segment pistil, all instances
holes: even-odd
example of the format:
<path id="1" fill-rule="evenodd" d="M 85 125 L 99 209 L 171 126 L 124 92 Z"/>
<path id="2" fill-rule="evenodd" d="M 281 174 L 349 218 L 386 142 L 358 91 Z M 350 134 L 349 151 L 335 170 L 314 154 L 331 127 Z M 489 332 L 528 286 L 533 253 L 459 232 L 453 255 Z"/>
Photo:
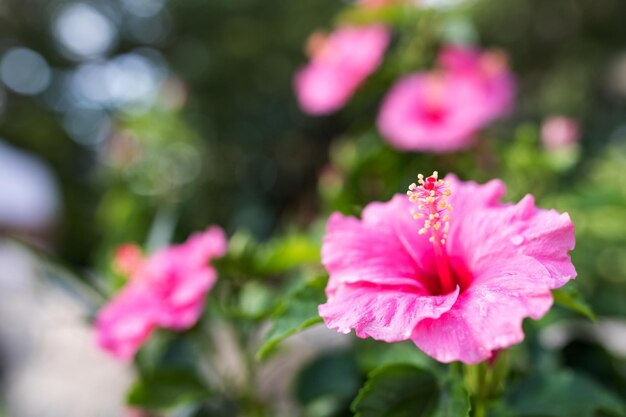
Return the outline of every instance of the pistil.
<path id="1" fill-rule="evenodd" d="M 425 221 L 417 233 L 421 235 L 430 234 L 429 241 L 433 246 L 436 266 L 441 289 L 444 294 L 453 291 L 457 285 L 451 270 L 445 247 L 452 208 L 447 200 L 451 194 L 448 182 L 438 178 L 438 172 L 434 171 L 432 175 L 426 178 L 422 174 L 418 174 L 418 182 L 410 185 L 407 194 L 411 202 L 417 204 L 417 210 L 413 210 L 413 218 Z"/>

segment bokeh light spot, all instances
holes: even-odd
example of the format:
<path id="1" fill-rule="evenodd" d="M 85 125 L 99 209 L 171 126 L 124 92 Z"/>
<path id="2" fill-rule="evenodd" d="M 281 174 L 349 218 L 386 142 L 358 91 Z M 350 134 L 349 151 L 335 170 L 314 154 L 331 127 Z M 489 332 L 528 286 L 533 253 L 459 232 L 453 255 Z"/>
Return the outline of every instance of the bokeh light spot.
<path id="1" fill-rule="evenodd" d="M 72 58 L 88 58 L 102 55 L 110 49 L 116 38 L 116 32 L 113 23 L 102 13 L 92 6 L 85 3 L 75 3 L 63 7 L 58 14 L 54 26 L 54 34 L 64 53 L 65 52 Z"/>
<path id="2" fill-rule="evenodd" d="M 149 58 L 137 53 L 129 53 L 117 57 L 113 60 L 109 62 L 105 70 L 105 80 L 112 98 L 121 104 L 140 104 L 152 101 L 156 95 L 162 78 L 159 70 Z"/>
<path id="3" fill-rule="evenodd" d="M 165 0 L 122 0 L 122 4 L 125 9 L 130 13 L 136 16 L 141 17 L 151 17 L 157 14 L 161 11 L 165 4 Z"/>
<path id="4" fill-rule="evenodd" d="M 43 57 L 37 53 L 27 48 L 18 47 L 8 50 L 4 55 L 0 64 L 0 76 L 4 84 L 10 89 L 18 93 L 26 95 L 33 95 L 38 94 L 45 90 L 50 82 L 51 74 L 49 66 Z"/>

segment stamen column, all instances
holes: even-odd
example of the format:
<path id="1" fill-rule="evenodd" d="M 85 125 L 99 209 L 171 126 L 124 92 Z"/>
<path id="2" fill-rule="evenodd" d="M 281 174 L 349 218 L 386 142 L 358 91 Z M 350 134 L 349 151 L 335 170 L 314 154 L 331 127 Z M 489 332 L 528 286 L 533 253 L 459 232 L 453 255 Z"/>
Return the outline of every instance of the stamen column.
<path id="1" fill-rule="evenodd" d="M 407 193 L 411 202 L 418 204 L 418 210 L 413 212 L 413 217 L 417 219 L 424 219 L 424 223 L 418 234 L 425 234 L 430 233 L 429 241 L 433 244 L 436 265 L 441 288 L 444 294 L 453 291 L 457 285 L 451 271 L 445 247 L 450 218 L 449 214 L 453 209 L 447 200 L 451 194 L 449 183 L 438 178 L 438 172 L 434 171 L 432 175 L 426 178 L 422 174 L 418 174 L 418 183 L 411 184 Z"/>

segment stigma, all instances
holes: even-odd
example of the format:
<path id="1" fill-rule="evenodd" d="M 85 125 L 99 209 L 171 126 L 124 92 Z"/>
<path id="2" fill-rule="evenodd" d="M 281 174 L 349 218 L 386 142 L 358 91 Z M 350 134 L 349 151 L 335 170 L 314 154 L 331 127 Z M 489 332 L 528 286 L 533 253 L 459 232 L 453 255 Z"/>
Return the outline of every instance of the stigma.
<path id="1" fill-rule="evenodd" d="M 409 187 L 407 193 L 409 200 L 417 205 L 417 210 L 413 209 L 412 214 L 414 218 L 423 222 L 418 232 L 422 235 L 430 233 L 429 241 L 437 246 L 445 244 L 450 225 L 450 214 L 452 211 L 452 207 L 448 201 L 451 194 L 450 186 L 449 182 L 438 178 L 438 172 L 434 171 L 431 175 L 425 178 L 422 174 L 419 174 L 417 183 L 412 183 Z"/>

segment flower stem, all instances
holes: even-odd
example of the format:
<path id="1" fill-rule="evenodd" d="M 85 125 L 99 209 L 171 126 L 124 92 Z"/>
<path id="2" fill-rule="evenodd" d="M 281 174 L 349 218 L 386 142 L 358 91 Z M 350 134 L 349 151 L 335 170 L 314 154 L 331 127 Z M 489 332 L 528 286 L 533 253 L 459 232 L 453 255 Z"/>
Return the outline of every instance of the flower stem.
<path id="1" fill-rule="evenodd" d="M 466 388 L 470 394 L 472 405 L 472 417 L 486 417 L 490 402 L 501 396 L 508 372 L 508 351 L 496 351 L 492 359 L 475 365 L 465 365 L 464 370 Z"/>
<path id="2" fill-rule="evenodd" d="M 472 409 L 474 411 L 473 416 L 476 417 L 486 417 L 487 413 L 487 408 L 485 403 L 480 401 L 476 401 L 473 406 Z"/>

